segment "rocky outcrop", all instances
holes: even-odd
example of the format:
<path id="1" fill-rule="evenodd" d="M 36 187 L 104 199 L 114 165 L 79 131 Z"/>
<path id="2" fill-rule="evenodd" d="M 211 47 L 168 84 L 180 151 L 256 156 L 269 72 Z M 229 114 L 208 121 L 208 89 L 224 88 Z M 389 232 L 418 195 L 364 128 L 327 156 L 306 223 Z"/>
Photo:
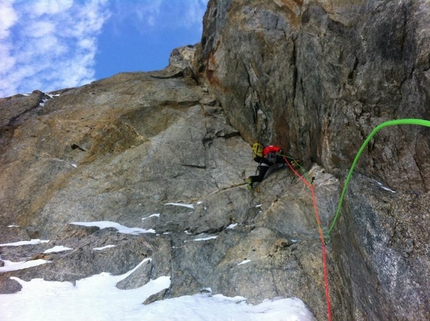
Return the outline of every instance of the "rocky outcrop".
<path id="1" fill-rule="evenodd" d="M 201 82 L 209 85 L 220 101 L 229 121 L 249 143 L 255 140 L 279 144 L 290 153 L 306 160 L 308 164 L 317 162 L 342 181 L 362 142 L 376 126 L 387 120 L 406 118 L 429 119 L 430 87 L 429 66 L 430 12 L 427 1 L 309 1 L 285 0 L 240 2 L 234 1 L 210 1 L 204 20 L 205 29 L 194 67 Z M 349 312 L 348 319 L 397 320 L 429 319 L 429 299 L 427 270 L 429 265 L 428 244 L 429 213 L 427 207 L 429 177 L 429 129 L 411 126 L 399 126 L 383 130 L 374 138 L 358 164 L 359 175 L 355 175 L 340 221 L 331 240 L 338 272 L 343 284 L 334 294 L 346 305 L 341 308 Z"/>

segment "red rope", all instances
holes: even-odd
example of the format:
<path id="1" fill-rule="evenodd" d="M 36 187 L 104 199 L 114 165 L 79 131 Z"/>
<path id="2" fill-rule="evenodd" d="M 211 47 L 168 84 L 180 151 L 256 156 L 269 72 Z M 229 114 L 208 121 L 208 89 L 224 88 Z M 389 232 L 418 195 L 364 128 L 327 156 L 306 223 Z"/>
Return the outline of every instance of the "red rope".
<path id="1" fill-rule="evenodd" d="M 322 250 L 322 254 L 324 273 L 325 290 L 327 307 L 328 319 L 330 321 L 332 320 L 330 299 L 329 292 L 329 286 L 328 275 L 327 264 L 326 253 L 325 242 L 321 226 L 321 222 L 319 216 L 315 193 L 314 186 L 295 170 L 295 169 L 291 164 L 285 156 L 284 160 L 297 177 L 299 177 L 305 184 L 305 185 L 309 187 L 311 191 L 313 204 L 315 212 L 316 219 L 318 224 L 318 228 L 321 242 Z"/>

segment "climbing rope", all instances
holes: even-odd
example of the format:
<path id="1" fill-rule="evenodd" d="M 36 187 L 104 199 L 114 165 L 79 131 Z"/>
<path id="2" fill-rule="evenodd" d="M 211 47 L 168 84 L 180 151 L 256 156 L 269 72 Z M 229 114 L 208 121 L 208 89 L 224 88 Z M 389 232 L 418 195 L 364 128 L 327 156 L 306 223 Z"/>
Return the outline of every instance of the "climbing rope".
<path id="1" fill-rule="evenodd" d="M 299 175 L 304 177 L 306 181 L 310 182 L 310 180 L 306 173 L 306 171 L 300 163 L 301 161 L 298 160 L 294 157 L 278 153 L 276 154 L 282 157 L 287 164 L 291 167 L 291 166 L 294 167 L 297 173 L 298 171 L 295 167 L 299 167 L 300 171 Z M 294 162 L 297 165 L 293 165 Z"/>
<path id="2" fill-rule="evenodd" d="M 331 308 L 329 292 L 329 286 L 327 265 L 326 252 L 325 242 L 321 225 L 321 222 L 319 216 L 317 203 L 315 193 L 314 187 L 311 182 L 302 175 L 298 173 L 298 172 L 292 165 L 286 156 L 283 156 L 284 160 L 297 177 L 304 182 L 307 187 L 311 190 L 313 204 L 320 238 L 322 249 L 322 254 L 324 273 L 325 291 L 328 315 L 328 320 L 330 321 L 332 320 L 331 313 Z M 299 165 L 302 170 L 304 168 Z"/>
<path id="3" fill-rule="evenodd" d="M 346 179 L 341 195 L 336 212 L 330 227 L 326 235 L 327 240 L 329 238 L 332 231 L 340 214 L 341 209 L 348 185 L 350 181 L 355 167 L 362 153 L 370 141 L 377 132 L 383 128 L 390 126 L 401 125 L 416 125 L 430 127 L 430 121 L 419 119 L 401 119 L 397 120 L 387 121 L 382 123 L 375 128 L 370 134 L 364 142 L 358 152 L 353 162 Z"/>
<path id="4" fill-rule="evenodd" d="M 370 141 L 377 132 L 383 128 L 390 126 L 401 125 L 416 125 L 430 127 L 430 121 L 419 119 L 400 119 L 398 120 L 387 121 L 377 126 L 369 135 L 362 145 L 355 158 L 349 171 L 345 182 L 334 218 L 326 235 L 326 239 L 328 239 L 334 227 L 339 216 L 345 194 L 353 173 L 355 167 L 362 153 Z M 307 187 L 311 190 L 313 204 L 322 248 L 322 252 L 324 273 L 324 277 L 326 297 L 328 320 L 332 321 L 329 291 L 329 286 L 326 253 L 326 244 L 319 217 L 314 187 L 306 176 L 305 171 L 301 165 L 297 163 L 304 175 L 299 174 L 297 170 L 292 166 L 291 162 L 295 160 L 295 158 L 285 155 L 281 155 L 286 163 L 298 178 L 304 182 Z"/>

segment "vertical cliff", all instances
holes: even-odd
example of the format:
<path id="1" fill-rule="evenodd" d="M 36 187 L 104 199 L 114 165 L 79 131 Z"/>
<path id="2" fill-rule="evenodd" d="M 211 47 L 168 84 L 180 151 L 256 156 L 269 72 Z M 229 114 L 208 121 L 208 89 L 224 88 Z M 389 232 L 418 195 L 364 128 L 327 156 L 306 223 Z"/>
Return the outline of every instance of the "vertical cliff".
<path id="1" fill-rule="evenodd" d="M 17 280 L 75 281 L 102 272 L 122 274 L 145 262 L 117 287 L 123 290 L 140 287 L 163 275 L 172 279 L 169 287 L 149 298 L 145 303 L 207 291 L 230 296 L 244 296 L 252 304 L 279 297 L 299 297 L 319 321 L 327 318 L 323 265 L 311 191 L 287 168 L 272 171 L 253 191 L 248 191 L 244 180 L 256 170 L 248 144 L 256 141 L 279 144 L 288 153 L 304 159 L 304 173 L 313 184 L 322 227 L 326 233 L 334 215 L 343 181 L 359 147 L 375 126 L 387 120 L 403 118 L 429 118 L 430 82 L 430 8 L 428 0 L 245 0 L 209 0 L 202 39 L 196 48 L 189 46 L 173 50 L 169 66 L 162 71 L 123 73 L 79 87 L 44 94 L 36 89 L 33 93 L 0 99 L 0 294 L 20 292 L 21 286 Z M 326 244 L 333 320 L 430 320 L 429 268 L 430 184 L 430 129 L 407 125 L 382 129 L 370 142 L 353 176 L 339 218 Z M 11 270 L 10 265 L 30 264 L 27 269 Z M 67 247 L 68 251 L 52 252 L 55 247 Z"/>
<path id="2" fill-rule="evenodd" d="M 258 140 L 281 145 L 286 151 L 305 160 L 307 164 L 317 162 L 342 180 L 363 141 L 377 125 L 387 120 L 406 118 L 429 119 L 430 89 L 430 7 L 428 1 L 307 0 L 235 1 L 211 0 L 204 18 L 204 30 L 201 45 L 194 67 L 202 82 L 208 84 L 220 100 L 229 121 L 249 143 Z M 401 126 L 382 130 L 371 142 L 360 162 L 339 221 L 330 243 L 337 260 L 334 270 L 343 278 L 343 287 L 335 290 L 336 294 L 347 306 L 352 317 L 358 320 L 413 320 L 429 318 L 429 255 L 428 251 L 430 218 L 428 208 L 430 176 L 430 129 L 417 126 Z"/>

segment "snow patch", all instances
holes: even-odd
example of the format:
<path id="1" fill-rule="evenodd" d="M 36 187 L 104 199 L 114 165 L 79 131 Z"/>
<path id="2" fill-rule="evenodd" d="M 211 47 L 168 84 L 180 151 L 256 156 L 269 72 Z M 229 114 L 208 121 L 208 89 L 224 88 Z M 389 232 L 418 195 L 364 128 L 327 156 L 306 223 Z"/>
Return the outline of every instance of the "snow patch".
<path id="1" fill-rule="evenodd" d="M 168 206 L 175 206 L 184 207 L 192 209 L 194 209 L 194 205 L 193 204 L 177 203 L 167 203 L 163 205 Z"/>
<path id="2" fill-rule="evenodd" d="M 212 295 L 210 288 L 203 289 L 203 293 L 159 301 L 144 306 L 142 302 L 152 295 L 169 288 L 171 283 L 169 276 L 162 276 L 137 289 L 122 290 L 117 288 L 116 284 L 126 278 L 149 259 L 145 259 L 130 272 L 117 276 L 105 272 L 76 281 L 75 285 L 69 282 L 46 281 L 39 278 L 27 282 L 15 277 L 10 278 L 22 284 L 22 290 L 13 294 L 0 294 L 0 319 L 11 321 L 31 320 L 36 321 L 114 320 L 138 320 L 153 321 L 164 320 L 187 321 L 207 321 L 224 320 L 247 321 L 270 321 L 274 320 L 293 321 L 317 321 L 312 314 L 301 300 L 295 297 L 283 299 L 265 300 L 258 305 L 246 304 L 246 298 L 240 296 L 232 297 L 227 297 L 221 294 Z"/>
<path id="3" fill-rule="evenodd" d="M 252 261 L 249 259 L 245 259 L 247 260 L 244 260 L 236 265 L 241 265 L 246 264 Z"/>
<path id="4" fill-rule="evenodd" d="M 392 193 L 396 193 L 397 192 L 385 186 L 380 182 L 376 181 L 377 184 L 384 190 L 388 191 Z"/>
<path id="5" fill-rule="evenodd" d="M 151 214 L 150 216 L 142 218 L 142 222 L 143 221 L 147 219 L 152 217 L 156 217 L 159 218 L 160 216 L 160 214 L 158 213 L 154 213 L 156 214 Z"/>
<path id="6" fill-rule="evenodd" d="M 132 270 L 122 275 L 116 276 L 104 272 L 93 276 L 76 281 L 75 287 L 71 282 L 46 281 L 42 279 L 34 279 L 27 282 L 15 277 L 10 278 L 22 284 L 22 290 L 16 294 L 2 295 L 0 302 L 0 315 L 2 320 L 16 321 L 21 320 L 45 321 L 65 320 L 145 320 L 140 317 L 142 310 L 146 308 L 142 303 L 146 298 L 163 290 L 170 286 L 170 277 L 162 276 L 139 288 L 130 290 L 121 290 L 116 288 L 116 284 L 131 274 L 142 264 L 149 260 L 145 259 Z"/>
<path id="7" fill-rule="evenodd" d="M 49 263 L 50 263 L 50 261 L 39 259 L 35 260 L 26 261 L 18 262 L 14 262 L 7 260 L 1 260 L 4 262 L 4 266 L 0 268 L 0 273 L 25 269 L 44 264 Z"/>
<path id="8" fill-rule="evenodd" d="M 226 229 L 235 229 L 236 228 L 238 224 L 236 223 L 232 224 L 229 225 L 229 227 L 228 225 Z"/>
<path id="9" fill-rule="evenodd" d="M 146 233 L 155 233 L 155 230 L 151 229 L 148 230 L 140 228 L 135 228 L 137 227 L 131 228 L 127 227 L 115 222 L 107 221 L 97 221 L 95 222 L 71 222 L 70 224 L 81 226 L 85 226 L 90 227 L 95 226 L 101 228 L 99 229 L 109 228 L 113 228 L 117 229 L 119 233 L 126 234 L 136 235 Z"/>
<path id="10" fill-rule="evenodd" d="M 107 246 L 93 248 L 93 250 L 97 251 L 101 251 L 105 249 L 116 247 L 116 245 L 105 245 Z"/>
<path id="11" fill-rule="evenodd" d="M 48 249 L 43 252 L 44 253 L 54 253 L 66 251 L 72 250 L 72 248 L 70 248 L 62 246 L 55 246 L 52 248 Z"/>
<path id="12" fill-rule="evenodd" d="M 36 245 L 49 242 L 49 240 L 32 239 L 29 241 L 21 241 L 10 243 L 6 243 L 0 244 L 0 247 L 13 246 L 33 245 Z"/>
<path id="13" fill-rule="evenodd" d="M 215 239 L 218 237 L 216 236 L 209 236 L 205 237 L 202 237 L 194 239 L 194 241 L 203 241 Z"/>
<path id="14" fill-rule="evenodd" d="M 204 293 L 190 296 L 184 296 L 176 298 L 159 301 L 147 306 L 145 310 L 141 313 L 142 320 L 154 321 L 156 320 L 195 321 L 211 321 L 224 320 L 247 321 L 272 321 L 276 320 L 289 321 L 316 321 L 312 314 L 301 300 L 297 298 L 293 298 L 272 300 L 266 300 L 257 305 L 246 304 L 246 298 L 240 296 L 232 297 L 227 297 L 220 294 L 213 295 Z"/>

